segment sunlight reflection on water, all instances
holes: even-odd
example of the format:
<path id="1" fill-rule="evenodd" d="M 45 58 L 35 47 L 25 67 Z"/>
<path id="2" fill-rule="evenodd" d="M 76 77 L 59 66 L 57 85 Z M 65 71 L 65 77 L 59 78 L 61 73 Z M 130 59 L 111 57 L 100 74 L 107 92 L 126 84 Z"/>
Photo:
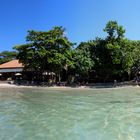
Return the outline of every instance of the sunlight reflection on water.
<path id="1" fill-rule="evenodd" d="M 115 140 L 139 140 L 140 134 L 140 88 L 131 88 L 109 89 L 82 89 L 84 90 L 76 89 L 66 90 L 56 89 L 43 89 L 39 88 L 31 89 L 22 88 L 16 89 L 17 88 L 6 89 L 2 88 L 4 89 L 0 89 L 0 140 L 28 140 L 26 139 L 35 140 L 75 140 Z"/>

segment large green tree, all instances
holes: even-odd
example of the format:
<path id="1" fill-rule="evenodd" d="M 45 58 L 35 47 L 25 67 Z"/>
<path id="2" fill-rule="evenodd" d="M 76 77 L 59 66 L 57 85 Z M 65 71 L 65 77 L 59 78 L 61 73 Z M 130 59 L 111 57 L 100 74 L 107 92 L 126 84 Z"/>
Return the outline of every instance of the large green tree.
<path id="1" fill-rule="evenodd" d="M 65 34 L 65 29 L 61 27 L 55 27 L 50 30 L 45 32 L 32 30 L 28 32 L 27 38 L 27 44 L 20 45 L 15 47 L 18 52 L 17 58 L 24 64 L 26 69 L 30 69 L 42 72 L 47 71 L 55 72 L 60 77 L 60 73 L 64 78 L 64 74 L 67 78 L 69 73 L 73 75 L 78 74 L 82 77 L 89 78 L 89 72 L 93 71 L 96 76 L 101 82 L 106 81 L 111 81 L 116 78 L 120 80 L 125 79 L 130 79 L 131 74 L 134 69 L 140 69 L 140 41 L 132 41 L 125 38 L 125 29 L 121 26 L 115 21 L 109 21 L 103 30 L 108 34 L 105 38 L 100 38 L 98 37 L 94 40 L 89 41 L 85 42 L 81 42 L 74 50 L 72 47 L 74 44 L 69 41 Z M 95 77 L 90 77 L 93 78 Z"/>
<path id="2" fill-rule="evenodd" d="M 54 72 L 60 77 L 60 74 L 63 69 L 64 69 L 67 71 L 71 68 L 73 67 L 72 54 L 72 49 L 73 43 L 71 43 L 65 35 L 65 29 L 61 27 L 54 27 L 54 28 L 50 30 L 45 32 L 39 31 L 33 31 L 35 30 L 28 31 L 28 34 L 26 38 L 27 42 L 27 44 L 17 46 L 13 47 L 18 51 L 18 59 L 24 64 L 26 69 L 31 69 L 43 72 L 45 71 L 49 71 Z"/>
<path id="3" fill-rule="evenodd" d="M 127 73 L 129 77 L 132 67 L 134 63 L 134 55 L 135 49 L 131 42 L 127 39 L 124 38 L 125 29 L 121 26 L 120 27 L 116 21 L 109 21 L 106 26 L 104 30 L 104 31 L 108 33 L 108 35 L 106 39 L 106 47 L 108 51 L 110 56 L 110 60 L 111 64 L 110 68 L 112 72 L 112 74 L 120 75 L 120 76 L 125 74 L 123 73 Z"/>
<path id="4" fill-rule="evenodd" d="M 91 68 L 94 70 L 95 70 L 99 80 L 100 78 L 101 80 L 102 81 L 110 81 L 117 77 L 118 78 L 121 80 L 122 78 L 123 80 L 124 75 L 128 75 L 126 76 L 130 77 L 131 71 L 134 64 L 135 48 L 131 42 L 127 39 L 124 38 L 125 29 L 121 26 L 120 27 L 116 21 L 109 21 L 106 25 L 105 29 L 103 30 L 108 34 L 106 38 L 105 39 L 97 38 L 96 39 L 89 42 L 90 47 L 91 45 L 90 52 L 91 50 L 90 55 L 94 63 L 94 67 Z"/>
<path id="5" fill-rule="evenodd" d="M 91 50 L 90 43 L 88 42 L 82 42 L 75 50 L 74 60 L 75 64 L 75 72 L 79 74 L 83 77 L 84 77 L 88 78 L 90 70 L 92 69 L 94 65 L 94 61 L 92 59 L 91 54 Z"/>

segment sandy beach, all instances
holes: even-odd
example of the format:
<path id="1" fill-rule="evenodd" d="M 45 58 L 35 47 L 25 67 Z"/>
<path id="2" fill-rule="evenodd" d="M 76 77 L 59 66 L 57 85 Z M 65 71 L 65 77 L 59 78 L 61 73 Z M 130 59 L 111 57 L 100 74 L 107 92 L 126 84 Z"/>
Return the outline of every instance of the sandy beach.
<path id="1" fill-rule="evenodd" d="M 81 88 L 79 89 L 90 88 L 87 86 L 79 86 L 75 87 L 65 86 L 36 86 L 28 85 L 30 86 L 24 85 L 20 85 L 5 83 L 0 83 L 0 88 L 14 88 L 12 87 L 17 88 L 50 88 L 54 89 L 52 88 L 57 89 L 55 88 L 62 89 L 71 89 L 72 88 L 77 89 Z"/>
<path id="2" fill-rule="evenodd" d="M 41 88 L 45 89 L 43 88 L 48 89 L 48 88 L 51 89 L 60 89 L 61 90 L 66 89 L 70 90 L 68 89 L 107 89 L 105 88 L 111 89 L 126 88 L 139 88 L 140 86 L 136 85 L 126 85 L 113 87 L 112 85 L 112 87 L 106 86 L 95 86 L 97 85 L 93 86 L 74 86 L 76 87 L 68 86 L 36 86 L 28 85 L 30 86 L 24 85 L 20 85 L 5 83 L 0 83 L 0 88 Z"/>

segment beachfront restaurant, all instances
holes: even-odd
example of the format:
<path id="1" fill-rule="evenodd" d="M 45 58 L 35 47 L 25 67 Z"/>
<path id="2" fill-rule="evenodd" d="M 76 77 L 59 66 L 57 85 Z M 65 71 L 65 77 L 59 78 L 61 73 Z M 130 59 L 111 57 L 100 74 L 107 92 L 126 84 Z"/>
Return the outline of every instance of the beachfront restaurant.
<path id="1" fill-rule="evenodd" d="M 56 77 L 55 73 L 46 71 L 42 73 L 43 72 L 38 71 L 28 70 L 24 70 L 24 66 L 23 64 L 18 61 L 20 60 L 14 60 L 7 62 L 0 65 L 0 81 L 10 81 L 19 82 L 19 81 L 23 83 L 33 83 L 46 82 L 55 81 L 55 77 Z"/>
<path id="2" fill-rule="evenodd" d="M 22 63 L 19 62 L 19 60 L 11 60 L 11 61 L 4 63 L 0 65 L 0 80 L 14 80 L 18 78 L 21 78 L 23 70 L 24 67 Z"/>

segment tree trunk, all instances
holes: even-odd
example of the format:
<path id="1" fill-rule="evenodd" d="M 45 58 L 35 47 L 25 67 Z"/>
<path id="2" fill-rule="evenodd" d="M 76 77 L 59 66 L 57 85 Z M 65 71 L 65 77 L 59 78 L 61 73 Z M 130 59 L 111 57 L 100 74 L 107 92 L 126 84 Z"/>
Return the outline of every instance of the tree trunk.
<path id="1" fill-rule="evenodd" d="M 61 79 L 60 72 L 58 75 L 58 81 L 60 84 Z"/>

